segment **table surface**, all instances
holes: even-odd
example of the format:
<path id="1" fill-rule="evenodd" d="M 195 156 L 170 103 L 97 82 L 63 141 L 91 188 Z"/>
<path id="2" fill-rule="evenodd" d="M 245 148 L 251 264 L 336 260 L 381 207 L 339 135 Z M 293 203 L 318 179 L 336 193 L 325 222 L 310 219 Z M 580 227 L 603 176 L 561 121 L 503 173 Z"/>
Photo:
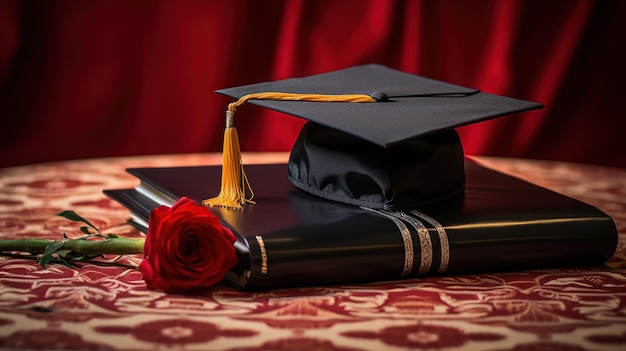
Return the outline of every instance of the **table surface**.
<path id="1" fill-rule="evenodd" d="M 413 350 L 417 349 L 538 350 L 625 350 L 626 343 L 626 170 L 555 162 L 477 157 L 487 166 L 519 177 L 597 206 L 614 218 L 620 234 L 620 242 L 616 254 L 606 265 L 585 268 L 553 269 L 487 274 L 432 277 L 359 285 L 288 289 L 260 292 L 240 292 L 222 284 L 194 296 L 167 294 L 147 289 L 139 272 L 131 266 L 140 263 L 141 256 L 131 256 L 114 265 L 84 264 L 74 269 L 52 265 L 42 270 L 33 260 L 0 255 L 0 349 L 194 350 Z M 84 160 L 0 169 L 0 239 L 34 237 L 60 240 L 62 232 L 75 233 L 78 227 L 54 214 L 67 209 L 74 210 L 103 230 L 131 238 L 143 235 L 126 223 L 129 211 L 103 195 L 101 190 L 136 186 L 138 181 L 123 171 L 128 167 L 202 165 L 219 163 L 221 157 L 212 153 Z M 245 154 L 246 163 L 286 162 L 287 154 Z"/>

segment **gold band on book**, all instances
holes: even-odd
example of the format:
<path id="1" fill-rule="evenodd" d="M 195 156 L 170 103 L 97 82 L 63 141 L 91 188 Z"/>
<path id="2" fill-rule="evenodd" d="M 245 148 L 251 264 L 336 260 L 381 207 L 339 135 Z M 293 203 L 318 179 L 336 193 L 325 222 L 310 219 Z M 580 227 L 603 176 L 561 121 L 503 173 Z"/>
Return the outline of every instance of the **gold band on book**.
<path id="1" fill-rule="evenodd" d="M 403 269 L 400 277 L 407 277 L 411 272 L 413 268 L 415 257 L 413 242 L 410 231 L 403 221 L 390 214 L 385 211 L 364 207 L 360 208 L 371 211 L 379 214 L 392 220 L 396 225 L 399 229 L 402 236 L 405 253 L 405 257 L 404 262 Z"/>
<path id="2" fill-rule="evenodd" d="M 413 268 L 415 255 L 411 233 L 405 223 L 406 221 L 416 230 L 420 243 L 420 265 L 416 275 L 423 275 L 428 274 L 432 266 L 434 256 L 434 252 L 432 240 L 429 230 L 419 219 L 423 220 L 435 228 L 440 244 L 440 263 L 436 273 L 442 273 L 446 271 L 450 260 L 450 249 L 448 236 L 444 227 L 437 221 L 431 217 L 417 210 L 411 210 L 407 212 L 395 211 L 378 210 L 365 207 L 360 207 L 379 214 L 392 220 L 400 230 L 402 237 L 405 250 L 405 257 L 404 268 L 401 277 L 409 275 Z"/>
<path id="3" fill-rule="evenodd" d="M 268 272 L 268 258 L 264 240 L 262 236 L 258 234 L 255 238 L 259 246 L 261 261 L 261 274 L 267 274 Z"/>
<path id="4" fill-rule="evenodd" d="M 419 211 L 415 210 L 410 210 L 409 212 L 414 215 L 422 219 L 432 225 L 437 231 L 440 243 L 441 251 L 441 262 L 437 273 L 442 273 L 446 271 L 448 266 L 450 257 L 450 253 L 449 242 L 447 234 L 444 227 L 437 221 L 431 217 Z"/>
<path id="5" fill-rule="evenodd" d="M 430 270 L 432 265 L 433 259 L 433 252 L 432 241 L 428 230 L 423 223 L 416 218 L 411 216 L 407 213 L 398 211 L 391 212 L 391 214 L 406 221 L 414 227 L 418 234 L 419 239 L 420 243 L 420 249 L 421 255 L 420 266 L 417 273 L 421 275 L 427 274 Z"/>

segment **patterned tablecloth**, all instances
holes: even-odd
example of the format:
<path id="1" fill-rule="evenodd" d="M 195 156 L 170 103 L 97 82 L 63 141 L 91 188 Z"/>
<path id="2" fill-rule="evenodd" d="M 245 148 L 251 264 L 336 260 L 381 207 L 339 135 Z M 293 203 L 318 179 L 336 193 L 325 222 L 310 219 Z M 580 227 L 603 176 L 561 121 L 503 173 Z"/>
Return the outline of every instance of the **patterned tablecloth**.
<path id="1" fill-rule="evenodd" d="M 140 261 L 140 257 L 128 257 L 117 264 L 106 265 L 84 264 L 75 269 L 54 265 L 41 270 L 33 260 L 0 255 L 0 347 L 6 349 L 192 350 L 408 350 L 461 348 L 483 350 L 626 350 L 626 171 L 585 165 L 511 159 L 477 158 L 489 166 L 593 204 L 614 217 L 620 233 L 620 243 L 615 256 L 604 266 L 551 270 L 538 270 L 491 274 L 435 277 L 353 286 L 333 286 L 248 293 L 221 285 L 195 296 L 167 294 L 146 289 L 140 273 L 131 267 Z M 128 167 L 216 164 L 218 155 L 187 155 L 138 157 L 88 160 L 0 169 L 0 239 L 30 237 L 60 239 L 63 232 L 77 234 L 77 226 L 54 214 L 72 208 L 106 232 L 132 237 L 143 235 L 127 225 L 128 211 L 102 194 L 103 189 L 135 186 L 138 182 L 123 171 Z M 287 160 L 285 154 L 246 155 L 247 164 Z"/>

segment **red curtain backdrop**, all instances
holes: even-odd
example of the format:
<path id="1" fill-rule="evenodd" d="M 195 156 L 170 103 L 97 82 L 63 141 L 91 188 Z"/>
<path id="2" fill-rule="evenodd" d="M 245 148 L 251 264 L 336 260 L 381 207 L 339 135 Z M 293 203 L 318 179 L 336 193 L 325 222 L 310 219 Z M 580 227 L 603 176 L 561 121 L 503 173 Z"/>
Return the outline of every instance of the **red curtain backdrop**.
<path id="1" fill-rule="evenodd" d="M 0 2 L 0 166 L 78 158 L 147 154 L 217 151 L 221 149 L 224 110 L 229 100 L 212 92 L 216 89 L 277 79 L 303 76 L 369 63 L 378 63 L 423 76 L 546 104 L 545 109 L 460 128 L 467 155 L 492 155 L 563 160 L 626 167 L 625 119 L 626 1 L 519 0 L 501 1 L 373 1 L 348 0 L 310 1 L 157 1 L 4 1 Z M 248 105 L 237 121 L 244 151 L 289 150 L 303 122 Z"/>

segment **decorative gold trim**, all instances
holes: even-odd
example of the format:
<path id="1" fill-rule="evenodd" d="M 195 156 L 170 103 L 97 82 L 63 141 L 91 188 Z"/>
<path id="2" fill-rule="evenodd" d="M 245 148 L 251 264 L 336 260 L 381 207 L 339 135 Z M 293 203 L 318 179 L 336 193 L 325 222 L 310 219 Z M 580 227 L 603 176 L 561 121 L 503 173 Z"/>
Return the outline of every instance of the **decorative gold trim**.
<path id="1" fill-rule="evenodd" d="M 402 236 L 403 243 L 405 252 L 405 258 L 404 263 L 403 270 L 400 276 L 405 277 L 409 275 L 412 270 L 414 263 L 415 255 L 413 243 L 410 232 L 407 226 L 399 219 L 390 214 L 389 214 L 382 210 L 378 210 L 370 208 L 364 207 L 360 207 L 363 209 L 368 210 L 372 212 L 377 213 L 392 220 L 396 225 L 399 229 Z"/>
<path id="2" fill-rule="evenodd" d="M 437 231 L 440 243 L 441 251 L 441 262 L 437 273 L 442 273 L 446 271 L 449 263 L 450 255 L 450 250 L 448 236 L 444 227 L 437 221 L 431 217 L 419 211 L 415 210 L 408 211 L 426 221 L 434 227 Z"/>
<path id="3" fill-rule="evenodd" d="M 391 213 L 397 217 L 403 219 L 411 224 L 417 231 L 420 242 L 420 247 L 421 257 L 420 266 L 418 270 L 418 274 L 423 275 L 427 274 L 430 270 L 432 266 L 433 258 L 433 252 L 432 241 L 428 230 L 423 223 L 416 218 L 411 216 L 404 212 L 396 211 Z"/>
<path id="4" fill-rule="evenodd" d="M 268 258 L 264 241 L 262 237 L 263 236 L 257 235 L 255 238 L 259 246 L 261 259 L 261 274 L 267 274 L 268 272 Z"/>

